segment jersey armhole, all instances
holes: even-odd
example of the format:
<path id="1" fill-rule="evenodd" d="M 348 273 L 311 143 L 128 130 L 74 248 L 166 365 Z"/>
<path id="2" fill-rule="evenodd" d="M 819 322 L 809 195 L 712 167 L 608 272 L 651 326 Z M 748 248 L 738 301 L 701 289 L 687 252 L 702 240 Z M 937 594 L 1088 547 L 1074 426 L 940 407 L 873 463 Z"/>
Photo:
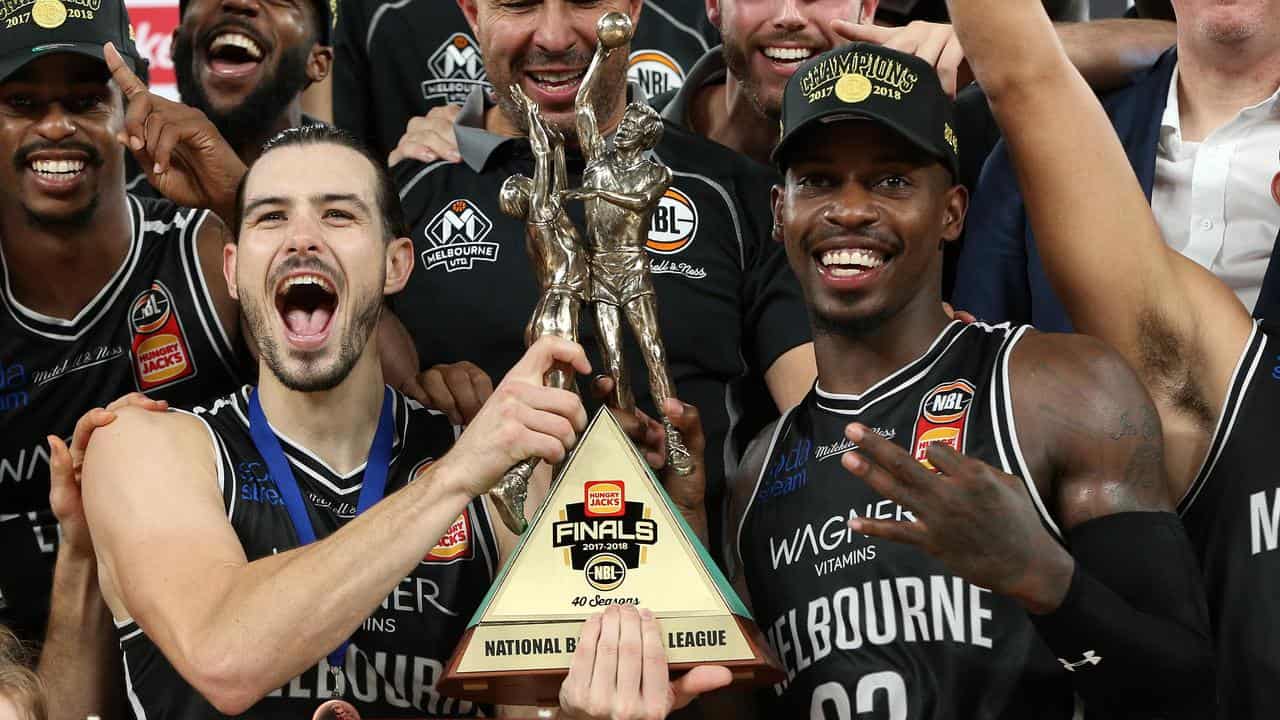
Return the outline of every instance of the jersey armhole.
<path id="1" fill-rule="evenodd" d="M 750 495 L 739 519 L 734 543 L 732 556 L 726 559 L 733 567 L 733 577 L 740 573 L 745 573 L 745 563 L 741 548 L 741 544 L 743 532 L 769 464 L 769 460 L 773 455 L 779 439 L 790 424 L 790 420 L 797 408 L 801 407 L 802 402 L 783 413 L 777 422 L 767 447 L 762 457 L 761 465 Z M 730 503 L 732 503 L 732 490 L 729 491 Z"/>
<path id="2" fill-rule="evenodd" d="M 229 522 L 233 518 L 237 494 L 234 479 L 234 473 L 230 472 L 232 466 L 230 457 L 224 444 L 208 422 L 198 414 L 183 409 L 173 408 L 169 411 L 190 416 L 200 422 L 208 434 L 213 452 L 213 459 L 217 468 L 217 479 L 218 487 L 223 497 L 224 508 Z"/>
<path id="3" fill-rule="evenodd" d="M 1065 539 L 1060 528 L 1048 510 L 1025 460 L 1017 433 L 1009 371 L 1010 358 L 1018 341 L 1023 338 L 1031 326 L 1022 326 L 1010 331 L 998 353 L 989 385 L 992 428 L 999 456 L 1005 472 L 1021 479 L 1042 523 L 1058 541 L 1065 546 Z"/>
<path id="4" fill-rule="evenodd" d="M 1206 452 L 1198 472 L 1178 502 L 1177 509 L 1179 516 L 1185 516 L 1206 484 L 1230 438 L 1235 422 L 1255 373 L 1266 350 L 1267 336 L 1259 327 L 1259 322 L 1255 320 L 1249 336 L 1242 350 L 1231 377 L 1231 381 Z"/>
<path id="5" fill-rule="evenodd" d="M 194 305 L 203 331 L 216 355 L 230 377 L 238 380 L 240 374 L 236 371 L 235 350 L 217 312 L 202 265 L 199 249 L 200 232 L 211 213 L 207 210 L 197 210 L 183 230 L 181 242 L 181 252 L 184 274 L 187 281 L 188 291 Z"/>

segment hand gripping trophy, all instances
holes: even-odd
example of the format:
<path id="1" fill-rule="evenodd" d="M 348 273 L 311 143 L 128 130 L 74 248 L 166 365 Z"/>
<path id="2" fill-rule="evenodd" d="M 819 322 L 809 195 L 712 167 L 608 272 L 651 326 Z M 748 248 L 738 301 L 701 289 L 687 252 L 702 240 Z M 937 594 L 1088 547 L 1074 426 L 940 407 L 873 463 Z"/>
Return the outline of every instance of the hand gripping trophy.
<path id="1" fill-rule="evenodd" d="M 671 183 L 671 172 L 644 155 L 658 144 L 663 128 L 659 115 L 645 104 L 628 104 L 609 148 L 600 134 L 592 101 L 606 60 L 631 40 L 633 29 L 629 16 L 609 12 L 597 24 L 598 45 L 575 100 L 578 139 L 586 162 L 582 189 L 565 190 L 563 139 L 545 123 L 517 85 L 512 97 L 525 114 L 536 163 L 533 180 L 516 174 L 505 182 L 500 195 L 504 212 L 526 220 L 529 252 L 539 273 L 543 294 L 528 328 L 526 341 L 548 333 L 577 341 L 577 316 L 584 296 L 594 305 L 603 361 L 614 380 L 613 405 L 624 413 L 635 409 L 623 353 L 622 314 L 635 334 L 649 372 L 654 402 L 661 413 L 665 400 L 676 397 L 658 324 L 657 304 L 645 246 L 652 212 Z M 524 504 L 528 482 L 537 461 L 530 459 L 513 466 L 490 493 L 506 525 L 517 534 L 525 529 Z M 677 429 L 663 416 L 668 462 L 680 475 L 694 472 L 693 461 Z M 586 256 L 589 278 L 584 270 L 577 231 L 563 213 L 563 204 L 571 199 L 585 201 L 590 246 Z M 573 387 L 572 370 L 559 367 L 547 375 L 546 383 L 558 387 Z"/>

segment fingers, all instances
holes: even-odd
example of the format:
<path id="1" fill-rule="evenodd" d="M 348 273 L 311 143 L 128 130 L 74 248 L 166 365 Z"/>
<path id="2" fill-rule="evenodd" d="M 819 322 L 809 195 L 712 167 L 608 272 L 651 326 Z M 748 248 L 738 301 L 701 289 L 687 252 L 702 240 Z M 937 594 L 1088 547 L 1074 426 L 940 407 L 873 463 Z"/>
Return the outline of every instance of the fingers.
<path id="1" fill-rule="evenodd" d="M 81 506 L 80 494 L 72 457 L 66 445 L 60 438 L 51 435 L 46 438 L 49 445 L 50 485 L 49 497 L 50 507 L 59 522 L 63 523 L 78 513 Z"/>
<path id="2" fill-rule="evenodd" d="M 662 643 L 660 623 L 647 607 L 639 610 L 641 624 L 643 663 L 642 697 L 645 708 L 664 708 L 669 699 L 668 693 L 671 687 L 665 649 Z"/>
<path id="3" fill-rule="evenodd" d="M 616 383 L 610 374 L 600 373 L 593 377 L 590 388 L 591 397 L 598 402 L 606 402 L 610 397 Z"/>
<path id="4" fill-rule="evenodd" d="M 921 35 L 920 39 L 914 43 L 915 47 L 913 53 L 936 68 L 949 40 L 955 37 L 949 26 L 929 23 L 922 23 L 917 27 L 912 29 Z M 903 52 L 910 52 L 904 48 Z M 912 25 L 917 25 L 913 21 Z"/>
<path id="5" fill-rule="evenodd" d="M 919 520 L 915 522 L 864 518 L 859 517 L 848 520 L 848 526 L 855 531 L 863 534 L 880 538 L 884 540 L 923 547 L 927 544 L 927 531 Z"/>
<path id="6" fill-rule="evenodd" d="M 624 698 L 640 698 L 642 690 L 642 682 L 652 684 L 652 679 L 645 652 L 642 616 L 633 605 L 613 605 L 610 609 L 616 609 L 619 616 L 619 642 L 617 662 L 617 679 L 616 694 Z M 667 681 L 663 667 L 663 684 Z"/>
<path id="7" fill-rule="evenodd" d="M 50 451 L 51 485 L 55 491 L 68 482 L 75 482 L 72 473 L 72 459 L 67 445 L 59 438 L 50 434 L 46 439 L 49 445 Z"/>
<path id="8" fill-rule="evenodd" d="M 960 320 L 966 324 L 977 322 L 977 318 L 972 314 L 963 310 L 956 310 L 953 318 Z"/>
<path id="9" fill-rule="evenodd" d="M 455 105 L 446 105 L 432 109 L 426 116 L 411 118 L 400 141 L 389 157 L 388 164 L 392 166 L 404 159 L 411 158 L 427 164 L 441 159 L 455 163 L 461 161 L 453 128 L 461 108 Z"/>
<path id="10" fill-rule="evenodd" d="M 900 483 L 911 486 L 929 486 L 933 481 L 933 474 L 914 458 L 903 448 L 858 423 L 853 423 L 846 428 L 846 437 L 858 445 L 857 452 L 853 454 L 852 462 L 868 460 L 889 473 Z M 866 457 L 858 458 L 859 453 Z M 854 473 L 861 474 L 859 470 Z"/>
<path id="11" fill-rule="evenodd" d="M 610 605 L 603 615 L 591 682 L 591 691 L 588 707 L 594 715 L 604 714 L 601 711 L 612 706 L 616 688 L 621 626 L 620 612 L 617 605 Z"/>
<path id="12" fill-rule="evenodd" d="M 699 412 L 696 407 L 673 398 L 668 398 L 664 403 L 664 413 L 673 426 L 681 433 L 687 447 L 695 457 L 700 457 L 704 454 L 706 443 Z"/>
<path id="13" fill-rule="evenodd" d="M 541 383 L 547 371 L 551 369 L 556 362 L 562 362 L 573 367 L 580 374 L 590 374 L 591 367 L 584 350 L 578 343 L 548 335 L 540 338 L 532 345 L 521 359 L 508 374 L 506 378 L 522 378 L 529 382 Z"/>
<path id="14" fill-rule="evenodd" d="M 958 92 L 967 83 L 962 77 L 966 68 L 966 60 L 964 51 L 960 44 L 959 39 L 952 33 L 941 53 L 936 66 L 944 90 L 953 100 Z"/>
<path id="15" fill-rule="evenodd" d="M 562 684 L 560 692 L 560 703 L 562 708 L 572 713 L 580 713 L 586 710 L 594 668 L 597 646 L 600 638 L 602 615 L 599 613 L 589 616 L 583 625 L 575 651 L 571 659 L 568 675 Z"/>
<path id="16" fill-rule="evenodd" d="M 430 407 L 446 414 L 455 425 L 463 425 L 470 422 L 493 393 L 492 382 L 484 371 L 470 362 L 463 361 L 459 363 L 436 365 L 422 374 L 422 386 Z"/>
<path id="17" fill-rule="evenodd" d="M 133 406 L 152 411 L 163 411 L 167 410 L 169 406 L 167 401 L 154 399 L 147 396 L 139 392 L 132 392 L 113 401 L 107 405 L 105 409 L 109 412 L 113 412 L 127 406 Z"/>
<path id="18" fill-rule="evenodd" d="M 950 446 L 943 443 L 934 443 L 927 448 L 926 455 L 929 461 L 934 467 L 945 475 L 954 477 L 959 475 L 966 474 L 968 459 Z"/>
<path id="19" fill-rule="evenodd" d="M 721 666 L 697 666 L 671 684 L 671 689 L 674 695 L 674 702 L 671 709 L 683 708 L 698 696 L 728 686 L 733 680 L 732 672 L 728 668 Z"/>
<path id="20" fill-rule="evenodd" d="M 894 29 L 878 26 L 870 23 L 860 24 L 844 19 L 834 19 L 831 24 L 831 29 L 839 36 L 852 42 L 862 41 L 882 44 L 893 35 Z"/>
<path id="21" fill-rule="evenodd" d="M 158 175 L 167 171 L 170 166 L 172 154 L 180 141 L 181 135 L 178 125 L 170 123 L 164 123 L 154 144 L 148 143 L 155 161 L 152 171 Z"/>
<path id="22" fill-rule="evenodd" d="M 426 406 L 430 408 L 446 414 L 452 424 L 457 425 L 463 424 L 455 396 L 450 390 L 441 366 L 434 366 L 423 373 L 421 385 L 427 398 Z"/>
<path id="23" fill-rule="evenodd" d="M 146 95 L 149 91 L 145 84 L 131 71 L 121 55 L 111 42 L 104 44 L 104 58 L 112 77 L 120 88 L 125 97 L 131 100 L 138 95 Z"/>

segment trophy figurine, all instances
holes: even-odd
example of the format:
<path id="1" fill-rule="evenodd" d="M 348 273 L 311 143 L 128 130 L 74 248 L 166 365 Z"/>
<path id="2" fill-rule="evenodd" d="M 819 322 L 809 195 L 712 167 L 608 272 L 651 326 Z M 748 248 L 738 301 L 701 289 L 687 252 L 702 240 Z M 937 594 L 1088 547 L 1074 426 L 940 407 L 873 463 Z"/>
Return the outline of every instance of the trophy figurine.
<path id="1" fill-rule="evenodd" d="M 468 626 L 437 688 L 449 697 L 509 705 L 555 704 L 586 617 L 614 603 L 647 607 L 661 621 L 669 671 L 678 674 L 705 663 L 730 667 L 736 684 L 769 684 L 786 678 L 742 602 L 670 500 L 660 482 L 608 407 L 598 411 L 568 458 L 558 467 L 547 496 L 526 524 L 524 508 L 529 479 L 538 461 L 530 458 L 511 467 L 490 496 L 504 522 L 522 537 Z M 600 135 L 591 101 L 607 59 L 629 43 L 633 29 L 627 16 L 609 12 L 597 24 L 599 43 L 575 99 L 577 129 L 586 164 L 581 188 L 567 189 L 563 140 L 518 87 L 511 87 L 513 105 L 525 120 L 535 161 L 532 179 L 519 174 L 507 179 L 499 193 L 502 212 L 525 221 L 528 250 L 543 292 L 526 331 L 527 343 L 547 333 L 577 341 L 579 311 L 586 300 L 594 305 L 604 363 L 615 382 L 612 404 L 623 413 L 635 410 L 622 353 L 623 315 L 639 340 L 657 407 L 674 394 L 661 338 L 646 246 L 651 214 L 672 180 L 670 171 L 644 157 L 663 132 L 660 118 L 644 105 L 627 105 L 610 148 Z M 694 462 L 675 427 L 664 417 L 668 470 L 680 475 L 694 472 Z M 585 202 L 588 239 L 586 245 L 563 209 L 571 199 Z M 544 376 L 545 384 L 572 390 L 575 380 L 572 368 L 556 366 Z"/>
<path id="2" fill-rule="evenodd" d="M 541 118 L 536 106 L 517 85 L 512 86 L 512 99 L 525 117 L 535 163 L 533 179 L 519 174 L 508 177 L 500 190 L 499 203 L 503 212 L 526 222 L 527 250 L 537 275 L 541 296 L 524 334 L 527 346 L 543 335 L 552 335 L 578 342 L 578 316 L 589 291 L 590 279 L 584 247 L 576 228 L 564 213 L 563 196 L 566 180 L 563 138 Z M 489 493 L 497 512 L 507 527 L 516 534 L 523 533 L 527 525 L 524 507 L 530 478 L 538 462 L 537 458 L 528 458 L 512 467 Z M 559 363 L 543 378 L 546 386 L 577 391 L 574 370 Z"/>

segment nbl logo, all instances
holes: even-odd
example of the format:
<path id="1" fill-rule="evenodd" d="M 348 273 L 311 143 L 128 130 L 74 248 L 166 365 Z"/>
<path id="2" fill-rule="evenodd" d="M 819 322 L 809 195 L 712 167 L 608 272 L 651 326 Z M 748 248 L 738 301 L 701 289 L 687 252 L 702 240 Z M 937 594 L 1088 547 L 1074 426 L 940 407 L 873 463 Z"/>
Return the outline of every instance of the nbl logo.
<path id="1" fill-rule="evenodd" d="M 639 84 L 649 98 L 681 87 L 684 80 L 684 72 L 676 62 L 666 53 L 656 50 L 642 50 L 631 53 L 628 68 L 628 79 Z"/>
<path id="2" fill-rule="evenodd" d="M 193 376 L 196 372 L 190 350 L 178 317 L 175 313 L 170 293 L 162 283 L 155 281 L 152 286 L 136 296 L 130 306 L 129 319 L 131 329 L 135 379 L 140 390 L 147 391 Z"/>
<path id="3" fill-rule="evenodd" d="M 553 547 L 563 549 L 565 564 L 583 572 L 588 584 L 601 592 L 614 590 L 622 585 L 628 570 L 640 567 L 647 557 L 647 547 L 657 542 L 657 525 L 642 502 L 626 501 L 625 482 L 618 480 L 585 482 L 583 503 L 568 503 L 560 513 L 561 520 L 552 524 Z"/>
<path id="4" fill-rule="evenodd" d="M 492 223 L 470 200 L 456 199 L 445 206 L 426 226 L 425 234 L 432 247 L 421 254 L 422 261 L 428 269 L 442 266 L 449 272 L 472 269 L 476 261 L 496 262 L 500 244 L 483 241 L 493 229 Z"/>
<path id="5" fill-rule="evenodd" d="M 471 37 L 463 33 L 455 33 L 428 58 L 428 68 L 435 78 L 422 83 L 423 97 L 428 100 L 442 100 L 449 103 L 461 104 L 474 87 L 488 87 L 482 58 L 478 46 Z"/>
<path id="6" fill-rule="evenodd" d="M 688 195 L 673 187 L 666 191 L 653 212 L 646 246 L 649 251 L 662 255 L 671 255 L 681 252 L 692 243 L 698 227 L 698 213 L 695 205 Z"/>
<path id="7" fill-rule="evenodd" d="M 913 456 L 927 468 L 936 471 L 935 467 L 926 459 L 929 445 L 941 443 L 949 446 L 957 452 L 964 453 L 967 416 L 975 395 L 975 387 L 966 380 L 961 379 L 940 384 L 925 395 L 918 414 L 913 442 Z"/>

